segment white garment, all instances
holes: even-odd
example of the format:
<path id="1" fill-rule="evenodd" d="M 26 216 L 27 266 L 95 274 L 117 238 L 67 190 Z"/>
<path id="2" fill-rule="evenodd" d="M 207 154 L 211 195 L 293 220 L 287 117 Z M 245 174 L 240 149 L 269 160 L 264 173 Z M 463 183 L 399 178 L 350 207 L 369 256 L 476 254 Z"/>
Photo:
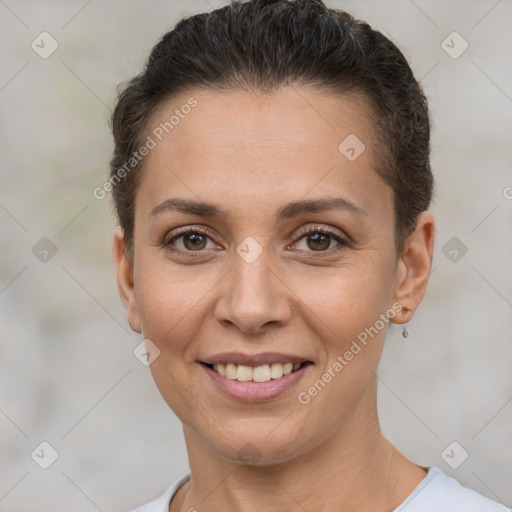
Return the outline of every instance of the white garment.
<path id="1" fill-rule="evenodd" d="M 430 467 L 426 476 L 404 502 L 391 512 L 511 512 L 512 510 L 460 485 L 456 480 L 448 476 L 436 467 Z M 190 479 L 190 475 L 186 475 L 171 486 L 159 499 L 135 509 L 130 512 L 168 512 L 170 502 L 180 487 Z"/>

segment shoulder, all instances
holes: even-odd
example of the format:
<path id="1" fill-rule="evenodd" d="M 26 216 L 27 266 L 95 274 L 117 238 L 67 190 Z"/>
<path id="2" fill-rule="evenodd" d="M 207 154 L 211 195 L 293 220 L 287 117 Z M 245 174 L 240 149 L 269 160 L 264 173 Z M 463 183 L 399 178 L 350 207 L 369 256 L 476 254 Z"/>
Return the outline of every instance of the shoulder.
<path id="1" fill-rule="evenodd" d="M 436 467 L 431 467 L 426 477 L 413 492 L 394 512 L 511 512 L 511 510 L 505 506 L 489 499 L 481 495 L 474 491 L 464 487 L 454 479 L 448 476 Z"/>
<path id="2" fill-rule="evenodd" d="M 190 474 L 186 475 L 177 481 L 166 490 L 164 494 L 157 499 L 151 502 L 134 509 L 129 512 L 168 512 L 170 503 L 180 487 L 186 483 L 190 478 Z"/>
<path id="3" fill-rule="evenodd" d="M 473 491 L 464 487 L 454 479 L 448 476 L 436 467 L 431 467 L 426 477 L 401 505 L 392 512 L 512 512 L 512 510 Z M 190 473 L 177 481 L 161 496 L 157 499 L 133 510 L 130 512 L 168 512 L 170 502 L 180 487 L 190 479 Z"/>

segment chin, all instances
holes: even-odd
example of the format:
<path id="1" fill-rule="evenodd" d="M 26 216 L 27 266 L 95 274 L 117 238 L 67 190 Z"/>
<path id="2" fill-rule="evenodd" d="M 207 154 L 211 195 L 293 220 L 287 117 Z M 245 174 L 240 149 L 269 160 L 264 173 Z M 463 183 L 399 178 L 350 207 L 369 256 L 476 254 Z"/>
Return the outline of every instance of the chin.
<path id="1" fill-rule="evenodd" d="M 307 446 L 301 446 L 304 440 L 298 438 L 299 431 L 304 436 L 304 431 L 295 425 L 283 429 L 285 421 L 278 426 L 281 420 L 272 422 L 273 427 L 269 427 L 269 421 L 260 422 L 256 420 L 248 429 L 246 424 L 238 424 L 236 428 L 238 432 L 231 436 L 223 430 L 221 439 L 215 439 L 207 438 L 209 444 L 217 453 L 228 460 L 248 466 L 262 467 L 280 464 L 292 461 L 302 453 L 307 451 Z M 229 434 L 235 430 L 231 423 Z"/>

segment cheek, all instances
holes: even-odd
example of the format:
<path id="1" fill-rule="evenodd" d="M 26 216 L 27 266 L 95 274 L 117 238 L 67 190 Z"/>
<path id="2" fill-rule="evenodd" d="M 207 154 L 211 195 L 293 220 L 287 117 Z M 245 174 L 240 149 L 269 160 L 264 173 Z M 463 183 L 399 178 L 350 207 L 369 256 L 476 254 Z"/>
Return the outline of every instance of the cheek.
<path id="1" fill-rule="evenodd" d="M 163 353 L 172 353 L 183 352 L 189 342 L 195 338 L 195 333 L 200 329 L 205 312 L 205 305 L 212 290 L 221 277 L 217 272 L 188 268 L 179 268 L 174 264 L 162 260 L 161 256 L 157 258 L 150 255 L 141 255 L 136 282 L 136 299 L 144 336 L 155 342 Z"/>
<path id="2" fill-rule="evenodd" d="M 185 424 L 195 424 L 196 406 L 190 403 L 191 397 L 201 397 L 201 390 L 197 390 L 190 370 L 195 364 L 194 349 L 196 340 L 201 338 L 199 333 L 209 309 L 208 300 L 217 280 L 213 272 L 195 271 L 191 267 L 179 269 L 168 262 L 162 262 L 162 257 L 157 258 L 146 255 L 139 258 L 139 278 L 136 288 L 137 303 L 144 337 L 156 344 L 160 351 L 158 358 L 151 364 L 150 369 L 154 381 L 160 393 L 169 406 Z"/>
<path id="3" fill-rule="evenodd" d="M 293 276 L 293 289 L 305 307 L 302 316 L 316 321 L 327 334 L 326 339 L 332 340 L 330 349 L 342 349 L 347 342 L 357 337 L 360 332 L 374 324 L 381 314 L 391 307 L 394 278 L 393 268 L 387 258 L 381 258 L 374 255 L 370 258 L 363 258 L 359 261 L 334 269 L 327 274 L 320 272 L 315 276 L 310 275 L 298 276 Z"/>
<path id="4" fill-rule="evenodd" d="M 394 312 L 391 307 L 391 274 L 382 270 L 384 266 L 368 267 L 363 268 L 342 269 L 330 278 L 317 282 L 309 280 L 309 294 L 304 279 L 302 291 L 297 294 L 307 298 L 301 306 L 299 314 L 322 344 L 322 359 L 317 373 L 303 383 L 298 398 L 301 407 L 313 417 L 321 419 L 324 432 L 334 432 L 344 420 L 353 416 L 364 399 L 373 389 L 374 375 L 379 363 L 384 343 L 389 318 Z"/>

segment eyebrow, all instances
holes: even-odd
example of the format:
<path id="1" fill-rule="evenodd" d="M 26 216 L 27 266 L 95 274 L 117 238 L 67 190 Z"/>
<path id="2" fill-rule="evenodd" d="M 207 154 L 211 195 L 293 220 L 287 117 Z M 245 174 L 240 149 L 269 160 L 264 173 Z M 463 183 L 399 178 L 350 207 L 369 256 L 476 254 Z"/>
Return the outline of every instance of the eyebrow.
<path id="1" fill-rule="evenodd" d="M 368 214 L 362 207 L 344 198 L 320 198 L 316 199 L 295 201 L 287 204 L 278 209 L 276 213 L 276 221 L 280 221 L 296 217 L 304 214 L 339 209 L 351 212 L 360 216 L 367 216 Z M 212 218 L 225 219 L 228 215 L 228 211 L 215 204 L 206 202 L 187 199 L 175 198 L 170 198 L 152 209 L 149 216 L 154 217 L 164 212 L 175 211 L 186 214 Z"/>

